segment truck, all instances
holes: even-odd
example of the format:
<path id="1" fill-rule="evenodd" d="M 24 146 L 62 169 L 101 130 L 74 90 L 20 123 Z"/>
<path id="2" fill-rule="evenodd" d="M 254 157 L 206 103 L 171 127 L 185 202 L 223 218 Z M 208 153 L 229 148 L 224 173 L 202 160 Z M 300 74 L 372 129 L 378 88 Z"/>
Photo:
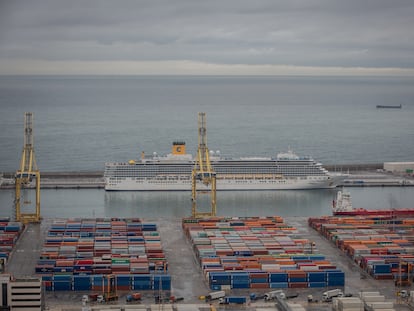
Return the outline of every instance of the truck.
<path id="1" fill-rule="evenodd" d="M 328 302 L 326 301 L 331 301 L 333 297 L 342 297 L 343 295 L 343 293 L 341 289 L 332 289 L 327 291 L 322 294 L 322 301 Z"/>
<path id="2" fill-rule="evenodd" d="M 265 301 L 268 301 L 276 299 L 276 297 L 280 297 L 281 299 L 285 299 L 286 297 L 285 293 L 281 290 L 276 290 L 274 291 L 270 291 L 272 292 L 265 293 L 264 297 Z"/>
<path id="3" fill-rule="evenodd" d="M 250 300 L 252 301 L 256 301 L 262 299 L 264 299 L 265 295 L 263 294 L 250 293 Z"/>
<path id="4" fill-rule="evenodd" d="M 224 298 L 226 294 L 225 295 L 225 291 L 218 291 L 214 292 L 210 292 L 206 297 L 205 295 L 205 300 L 208 301 L 214 300 L 217 299 Z"/>
<path id="5" fill-rule="evenodd" d="M 126 296 L 126 302 L 130 302 L 139 301 L 141 300 L 141 293 L 133 293 Z"/>
<path id="6" fill-rule="evenodd" d="M 244 296 L 230 296 L 228 297 L 224 297 L 219 299 L 219 303 L 222 304 L 244 304 L 247 302 L 247 298 Z"/>

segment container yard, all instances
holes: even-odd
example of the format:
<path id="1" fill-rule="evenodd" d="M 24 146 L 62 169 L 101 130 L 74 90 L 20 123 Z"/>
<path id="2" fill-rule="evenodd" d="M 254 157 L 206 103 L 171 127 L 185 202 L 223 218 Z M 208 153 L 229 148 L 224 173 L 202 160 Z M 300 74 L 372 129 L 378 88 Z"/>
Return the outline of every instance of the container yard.
<path id="1" fill-rule="evenodd" d="M 228 297 L 247 297 L 247 303 L 237 308 L 248 310 L 270 308 L 274 310 L 275 302 L 262 299 L 250 299 L 251 293 L 261 298 L 266 293 L 275 289 L 283 290 L 287 296 L 293 297 L 289 303 L 302 305 L 305 310 L 332 310 L 332 302 L 322 302 L 322 293 L 330 289 L 341 288 L 343 293 L 357 296 L 360 291 L 379 291 L 387 301 L 396 301 L 394 281 L 390 279 L 377 280 L 369 275 L 348 256 L 323 236 L 307 225 L 307 217 L 291 217 L 284 219 L 277 216 L 260 218 L 216 218 L 205 221 L 191 221 L 187 219 L 91 219 L 43 220 L 41 224 L 29 224 L 18 243 L 7 267 L 8 272 L 17 275 L 33 275 L 44 264 L 46 270 L 36 274 L 44 279 L 46 306 L 51 310 L 82 310 L 82 295 L 101 294 L 107 282 L 100 269 L 110 269 L 117 286 L 118 301 L 110 305 L 128 306 L 127 297 L 138 292 L 143 295 L 139 307 L 154 306 L 154 297 L 161 295 L 167 298 L 182 297 L 182 301 L 172 304 L 176 310 L 202 310 L 210 306 L 199 298 L 218 288 L 225 291 Z M 162 262 L 166 263 L 166 283 L 163 278 L 157 282 L 156 262 L 163 252 Z M 157 249 L 157 259 L 150 260 L 150 255 L 141 248 L 146 242 Z M 94 311 L 108 307 L 91 300 L 88 304 Z M 146 259 L 145 266 L 139 261 L 139 270 L 134 270 L 141 256 Z M 407 306 L 395 304 L 395 310 L 409 310 Z M 226 307 L 213 300 L 213 304 L 219 309 Z M 313 302 L 308 302 L 308 294 L 314 297 Z M 148 231 L 142 230 L 145 224 L 149 225 Z M 110 260 L 104 253 L 111 251 Z M 166 289 L 165 284 L 170 284 L 170 290 Z M 111 229 L 108 223 L 113 224 L 115 229 Z M 341 284 L 332 285 L 332 280 Z M 127 235 L 128 229 L 135 229 Z M 40 239 L 39 246 L 35 242 Z"/>
<path id="2" fill-rule="evenodd" d="M 7 262 L 9 258 L 10 253 L 13 249 L 13 248 L 24 228 L 21 223 L 17 222 L 11 222 L 9 218 L 2 218 L 0 221 L 0 272 L 4 272 L 4 267 Z"/>
<path id="3" fill-rule="evenodd" d="M 139 219 L 76 219 L 74 220 L 61 220 L 53 221 L 49 230 L 35 268 L 35 273 L 41 275 L 46 285 L 46 290 L 59 291 L 72 290 L 76 291 L 83 290 L 101 290 L 104 285 L 106 275 L 114 275 L 116 290 L 171 290 L 171 278 L 168 274 L 168 265 L 161 244 L 159 233 L 155 223 L 144 223 Z"/>
<path id="4" fill-rule="evenodd" d="M 281 217 L 268 217 L 264 218 L 217 218 L 197 220 L 183 219 L 183 227 L 193 246 L 204 276 L 209 286 L 212 290 L 249 288 L 254 289 L 279 288 L 299 288 L 337 286 L 345 286 L 345 276 L 343 272 L 326 259 L 324 255 L 315 253 L 313 242 L 305 238 L 298 238 L 296 228 L 285 224 Z"/>
<path id="5" fill-rule="evenodd" d="M 412 277 L 412 266 L 414 263 L 414 219 L 410 218 L 400 218 L 392 216 L 368 215 L 369 216 L 347 217 L 332 217 L 310 218 L 309 225 L 332 242 L 361 268 L 375 279 L 380 280 L 388 279 L 407 282 L 407 285 L 411 285 Z"/>

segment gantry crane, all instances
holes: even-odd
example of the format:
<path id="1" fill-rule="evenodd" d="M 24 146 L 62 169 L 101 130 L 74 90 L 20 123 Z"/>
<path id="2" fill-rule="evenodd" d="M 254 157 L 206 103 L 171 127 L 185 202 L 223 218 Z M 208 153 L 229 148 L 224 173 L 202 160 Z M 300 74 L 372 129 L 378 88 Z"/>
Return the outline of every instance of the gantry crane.
<path id="1" fill-rule="evenodd" d="M 35 159 L 33 140 L 33 113 L 27 112 L 25 115 L 25 121 L 24 144 L 19 170 L 16 172 L 15 179 L 15 205 L 16 221 L 19 221 L 23 223 L 40 222 L 40 174 Z M 35 181 L 35 190 L 36 194 L 35 209 L 35 213 L 26 213 L 22 212 L 21 200 L 22 198 L 22 189 L 32 187 L 32 182 Z M 30 201 L 24 199 L 23 204 L 27 205 L 31 203 Z"/>
<path id="2" fill-rule="evenodd" d="M 195 218 L 216 216 L 216 174 L 210 163 L 209 152 L 207 146 L 206 123 L 206 117 L 204 112 L 200 112 L 198 115 L 198 149 L 194 167 L 192 173 L 192 217 Z M 203 193 L 207 193 L 210 194 L 211 204 L 211 212 L 198 212 L 197 207 L 197 197 L 200 191 L 197 187 L 197 182 L 201 181 L 205 186 L 210 187 L 209 190 L 203 189 Z"/>
<path id="3" fill-rule="evenodd" d="M 398 274 L 396 274 L 395 281 L 395 285 L 399 287 L 410 286 L 411 286 L 413 279 L 413 270 L 414 264 L 411 262 L 406 261 L 402 259 L 400 259 L 399 264 Z"/>
<path id="4" fill-rule="evenodd" d="M 117 288 L 116 277 L 113 273 L 108 275 L 104 275 L 103 277 L 102 284 L 102 295 L 104 299 L 105 302 L 111 301 L 118 300 Z"/>

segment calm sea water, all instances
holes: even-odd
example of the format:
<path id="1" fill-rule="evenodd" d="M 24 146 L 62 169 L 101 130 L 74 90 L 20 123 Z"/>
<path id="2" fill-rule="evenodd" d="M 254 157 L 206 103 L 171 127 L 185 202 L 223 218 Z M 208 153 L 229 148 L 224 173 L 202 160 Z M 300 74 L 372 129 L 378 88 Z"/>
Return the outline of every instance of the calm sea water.
<path id="1" fill-rule="evenodd" d="M 125 217 L 138 217 L 146 219 L 187 217 L 191 215 L 191 192 L 106 192 L 102 190 L 50 190 L 41 191 L 41 213 L 44 218 L 68 218 Z M 336 190 L 294 190 L 290 191 L 280 191 L 218 192 L 217 199 L 218 215 L 227 216 L 266 216 L 279 215 L 283 217 L 292 216 L 312 216 L 331 215 L 331 207 L 332 201 L 336 194 Z M 414 189 L 410 187 L 377 187 L 373 188 L 350 188 L 354 206 L 370 209 L 413 208 L 414 196 Z M 0 217 L 13 217 L 13 206 L 14 190 L 1 190 L 0 195 Z M 24 200 L 35 202 L 34 192 L 29 192 Z M 209 207 L 208 202 L 199 200 L 199 210 Z M 28 206 L 22 205 L 25 213 L 33 212 L 33 204 Z"/>
<path id="2" fill-rule="evenodd" d="M 197 114 L 202 111 L 207 113 L 207 131 L 209 148 L 226 156 L 272 156 L 291 148 L 300 155 L 310 155 L 324 164 L 373 163 L 388 161 L 414 161 L 414 78 L 331 77 L 199 77 L 0 77 L 0 172 L 12 172 L 18 168 L 23 144 L 24 112 L 34 112 L 34 139 L 37 162 L 41 171 L 78 171 L 103 170 L 105 161 L 124 161 L 140 157 L 140 152 L 164 154 L 169 153 L 172 140 L 186 140 L 188 152 L 195 154 L 197 146 Z M 190 214 L 190 194 L 179 192 L 151 193 L 125 192 L 108 193 L 102 190 L 43 190 L 42 195 L 42 216 L 47 217 L 182 217 Z M 329 214 L 334 191 L 307 191 L 245 192 L 218 193 L 218 214 L 249 216 L 256 215 L 307 216 Z M 414 188 L 353 188 L 351 192 L 355 206 L 369 208 L 413 207 Z M 0 191 L 0 216 L 10 216 L 12 212 L 13 191 Z M 376 104 L 389 105 L 402 105 L 403 109 L 376 109 Z"/>
<path id="3" fill-rule="evenodd" d="M 325 164 L 348 163 L 369 163 L 389 161 L 412 161 L 414 153 L 414 78 L 252 77 L 0 77 L 0 171 L 15 171 L 19 164 L 23 142 L 24 113 L 29 111 L 34 113 L 35 152 L 39 168 L 44 171 L 103 170 L 105 161 L 122 161 L 138 158 L 141 152 L 167 154 L 173 140 L 186 140 L 188 151 L 194 154 L 197 148 L 197 114 L 202 111 L 206 112 L 208 143 L 210 150 L 220 150 L 223 156 L 273 156 L 290 148 L 301 155 L 310 155 Z M 377 104 L 403 104 L 403 109 L 376 109 Z"/>

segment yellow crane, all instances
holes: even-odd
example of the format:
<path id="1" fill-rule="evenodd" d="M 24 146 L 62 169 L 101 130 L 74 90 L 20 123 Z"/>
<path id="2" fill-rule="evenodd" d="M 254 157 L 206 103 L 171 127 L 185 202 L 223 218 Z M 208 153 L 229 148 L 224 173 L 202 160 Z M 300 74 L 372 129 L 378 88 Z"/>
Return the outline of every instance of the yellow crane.
<path id="1" fill-rule="evenodd" d="M 17 170 L 15 177 L 15 206 L 16 220 L 23 223 L 40 222 L 40 173 L 37 167 L 34 151 L 33 140 L 33 113 L 29 112 L 25 112 L 25 121 L 24 144 L 19 170 Z M 35 209 L 35 213 L 26 213 L 22 212 L 22 189 L 26 189 L 32 187 L 33 180 L 35 183 L 35 190 L 36 194 Z M 32 202 L 23 198 L 23 204 L 28 205 Z"/>
<path id="2" fill-rule="evenodd" d="M 210 163 L 209 152 L 207 146 L 206 123 L 206 115 L 203 111 L 198 114 L 198 149 L 192 174 L 192 217 L 195 218 L 216 216 L 216 174 Z M 211 204 L 211 208 L 210 212 L 198 212 L 197 207 L 197 197 L 200 192 L 210 194 Z M 205 186 L 209 187 L 206 191 L 205 187 L 201 192 L 197 187 L 197 183 L 201 181 Z"/>

